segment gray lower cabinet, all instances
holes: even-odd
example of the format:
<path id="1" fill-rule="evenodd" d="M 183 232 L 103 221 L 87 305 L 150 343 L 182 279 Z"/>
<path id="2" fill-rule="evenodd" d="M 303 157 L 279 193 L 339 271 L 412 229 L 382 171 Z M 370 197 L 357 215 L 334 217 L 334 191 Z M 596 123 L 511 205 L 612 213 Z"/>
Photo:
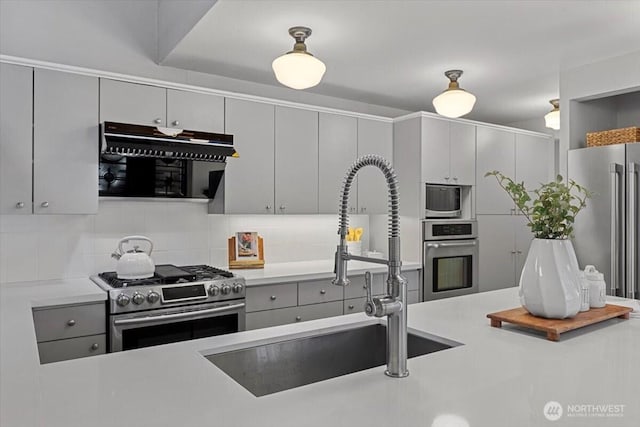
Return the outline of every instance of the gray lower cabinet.
<path id="1" fill-rule="evenodd" d="M 106 333 L 96 335 L 74 338 L 44 342 L 38 344 L 38 350 L 41 364 L 49 363 L 101 354 L 105 354 L 106 346 Z"/>
<path id="2" fill-rule="evenodd" d="M 34 324 L 41 364 L 57 361 L 71 359 L 104 353 L 106 342 L 106 311 L 104 302 L 50 307 L 38 308 L 33 310 Z"/>
<path id="3" fill-rule="evenodd" d="M 249 330 L 341 315 L 362 312 L 366 295 L 364 274 L 349 276 L 350 284 L 346 287 L 339 287 L 332 284 L 331 279 L 311 280 L 298 282 L 258 286 L 248 286 L 246 293 L 246 329 Z M 419 287 L 419 271 L 407 271 L 402 273 L 408 281 L 408 304 L 420 302 Z M 377 273 L 372 275 L 372 292 L 374 296 L 384 294 L 386 289 L 386 273 Z"/>
<path id="4" fill-rule="evenodd" d="M 248 330 L 280 325 L 337 316 L 343 314 L 343 301 L 333 301 L 331 302 L 301 306 L 291 307 L 279 309 L 248 313 L 246 319 L 246 327 Z"/>

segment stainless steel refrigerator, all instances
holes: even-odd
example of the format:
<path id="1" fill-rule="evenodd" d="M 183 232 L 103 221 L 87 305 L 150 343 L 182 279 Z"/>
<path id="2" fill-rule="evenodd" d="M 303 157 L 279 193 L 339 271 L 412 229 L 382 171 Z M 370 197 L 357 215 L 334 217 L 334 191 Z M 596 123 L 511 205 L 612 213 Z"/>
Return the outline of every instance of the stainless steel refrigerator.
<path id="1" fill-rule="evenodd" d="M 639 298 L 638 273 L 639 256 L 638 251 L 639 232 L 638 219 L 638 178 L 640 167 L 640 143 L 630 143 L 570 150 L 568 154 L 568 176 L 595 193 L 592 199 L 587 199 L 587 206 L 576 218 L 573 240 L 580 267 L 593 263 L 604 275 L 608 294 L 632 298 Z"/>

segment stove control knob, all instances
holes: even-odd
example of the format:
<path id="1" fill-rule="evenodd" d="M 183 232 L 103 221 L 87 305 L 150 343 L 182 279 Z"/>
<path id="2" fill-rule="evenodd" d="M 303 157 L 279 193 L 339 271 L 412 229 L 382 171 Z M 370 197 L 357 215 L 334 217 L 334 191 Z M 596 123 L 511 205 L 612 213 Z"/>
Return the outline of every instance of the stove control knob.
<path id="1" fill-rule="evenodd" d="M 210 285 L 208 289 L 208 291 L 209 295 L 213 296 L 217 296 L 220 292 L 220 288 L 218 286 L 214 285 Z"/>
<path id="2" fill-rule="evenodd" d="M 134 304 L 139 305 L 145 302 L 146 299 L 144 295 L 138 292 L 135 292 L 132 297 L 132 300 Z"/>
<path id="3" fill-rule="evenodd" d="M 239 283 L 235 283 L 233 286 L 233 291 L 234 293 L 238 293 L 242 292 L 243 288 L 243 285 Z"/>
<path id="4" fill-rule="evenodd" d="M 147 296 L 147 301 L 152 304 L 156 303 L 160 298 L 160 296 L 157 292 L 153 291 L 150 291 Z"/>
<path id="5" fill-rule="evenodd" d="M 117 305 L 124 307 L 124 306 L 128 305 L 130 301 L 130 297 L 128 295 L 124 294 L 119 294 L 116 299 L 116 300 Z"/>
<path id="6" fill-rule="evenodd" d="M 223 295 L 225 295 L 229 294 L 232 290 L 231 286 L 225 284 L 224 286 L 223 284 L 221 291 Z"/>

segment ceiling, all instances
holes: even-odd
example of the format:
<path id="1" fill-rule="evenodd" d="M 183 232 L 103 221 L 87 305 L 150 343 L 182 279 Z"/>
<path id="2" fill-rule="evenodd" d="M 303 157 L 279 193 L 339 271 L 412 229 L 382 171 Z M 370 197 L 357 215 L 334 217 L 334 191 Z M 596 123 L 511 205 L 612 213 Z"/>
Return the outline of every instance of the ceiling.
<path id="1" fill-rule="evenodd" d="M 640 49 L 640 1 L 509 1 L 297 0 L 219 0 L 163 60 L 166 65 L 279 86 L 271 69 L 272 60 L 292 48 L 293 42 L 287 31 L 290 26 L 301 25 L 312 27 L 313 33 L 307 42 L 308 50 L 326 63 L 327 71 L 322 83 L 306 91 L 415 111 L 419 110 L 434 111 L 430 100 L 447 86 L 444 70 L 459 68 L 464 70 L 460 85 L 477 96 L 476 106 L 468 118 L 499 123 L 508 123 L 542 116 L 551 108 L 547 100 L 558 96 L 559 73 L 561 69 L 594 62 Z"/>

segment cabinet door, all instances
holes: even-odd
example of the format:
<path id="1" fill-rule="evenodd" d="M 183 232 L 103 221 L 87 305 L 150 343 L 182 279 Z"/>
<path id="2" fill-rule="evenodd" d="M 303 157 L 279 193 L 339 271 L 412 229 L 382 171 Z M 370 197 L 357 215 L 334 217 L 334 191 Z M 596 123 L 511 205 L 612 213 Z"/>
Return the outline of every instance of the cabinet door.
<path id="1" fill-rule="evenodd" d="M 282 214 L 305 214 L 318 212 L 318 113 L 313 111 L 287 107 L 276 106 L 275 113 L 275 190 L 276 212 Z"/>
<path id="2" fill-rule="evenodd" d="M 319 113 L 318 141 L 319 145 L 319 178 L 318 182 L 319 202 L 319 213 L 338 214 L 340 195 L 343 179 L 349 167 L 357 158 L 357 118 L 327 113 Z M 355 181 L 350 193 L 349 208 L 349 213 L 355 213 L 358 205 L 357 200 L 357 185 Z"/>
<path id="3" fill-rule="evenodd" d="M 543 183 L 548 182 L 549 170 L 555 166 L 549 163 L 549 159 L 548 154 L 549 144 L 553 144 L 553 141 L 547 138 L 532 135 L 516 134 L 515 139 L 515 177 L 516 182 L 520 182 L 524 181 L 525 186 L 529 191 L 539 187 Z"/>
<path id="4" fill-rule="evenodd" d="M 450 172 L 450 150 L 449 146 L 450 130 L 450 122 L 446 120 L 422 117 L 422 182 L 448 184 L 452 183 Z"/>
<path id="5" fill-rule="evenodd" d="M 475 185 L 476 175 L 476 126 L 464 123 L 450 122 L 450 159 L 451 179 L 454 184 L 469 185 Z"/>
<path id="6" fill-rule="evenodd" d="M 510 215 L 478 215 L 479 253 L 479 291 L 481 292 L 511 287 L 516 284 L 514 275 L 515 267 L 515 259 L 513 217 Z"/>
<path id="7" fill-rule="evenodd" d="M 32 93 L 33 83 L 33 68 L 0 63 L 0 214 L 31 214 L 32 210 L 32 123 L 33 115 L 32 111 L 33 99 Z"/>
<path id="8" fill-rule="evenodd" d="M 45 214 L 87 214 L 98 213 L 98 169 L 99 143 L 98 120 L 98 79 L 93 77 L 35 68 L 34 79 L 34 128 L 33 139 L 34 159 L 33 188 L 34 212 Z"/>
<path id="9" fill-rule="evenodd" d="M 100 79 L 100 122 L 107 121 L 155 126 L 166 126 L 166 89 L 158 87 L 112 80 Z"/>
<path id="10" fill-rule="evenodd" d="M 381 156 L 393 164 L 393 123 L 369 119 L 358 118 L 358 139 L 357 156 L 360 157 L 369 154 L 375 154 Z M 387 214 L 388 196 L 386 189 L 387 184 L 383 174 L 377 168 L 371 167 L 366 167 L 358 172 L 358 209 L 361 214 Z M 342 176 L 346 173 L 345 169 Z"/>
<path id="11" fill-rule="evenodd" d="M 234 145 L 239 154 L 239 158 L 228 158 L 224 180 L 225 186 L 225 213 L 230 214 L 274 214 L 274 106 L 269 104 L 250 101 L 226 98 L 225 126 L 226 132 L 234 135 Z"/>
<path id="12" fill-rule="evenodd" d="M 499 186 L 494 177 L 484 177 L 486 172 L 497 170 L 513 179 L 515 178 L 515 136 L 513 132 L 479 126 L 477 132 L 476 199 L 477 199 L 476 210 L 477 214 L 509 214 L 513 212 L 514 204 L 505 191 Z"/>
<path id="13" fill-rule="evenodd" d="M 167 126 L 176 128 L 217 133 L 225 133 L 224 123 L 225 119 L 224 114 L 224 97 L 215 95 L 169 89 L 167 91 Z"/>
<path id="14" fill-rule="evenodd" d="M 38 343 L 38 350 L 41 364 L 92 356 L 106 353 L 106 334 L 89 336 L 60 340 Z"/>
<path id="15" fill-rule="evenodd" d="M 528 221 L 523 215 L 513 216 L 513 218 L 515 237 L 515 248 L 516 252 L 515 267 L 515 276 L 516 284 L 519 284 L 520 277 L 530 246 L 532 240 L 534 236 L 530 229 L 527 225 Z"/>

